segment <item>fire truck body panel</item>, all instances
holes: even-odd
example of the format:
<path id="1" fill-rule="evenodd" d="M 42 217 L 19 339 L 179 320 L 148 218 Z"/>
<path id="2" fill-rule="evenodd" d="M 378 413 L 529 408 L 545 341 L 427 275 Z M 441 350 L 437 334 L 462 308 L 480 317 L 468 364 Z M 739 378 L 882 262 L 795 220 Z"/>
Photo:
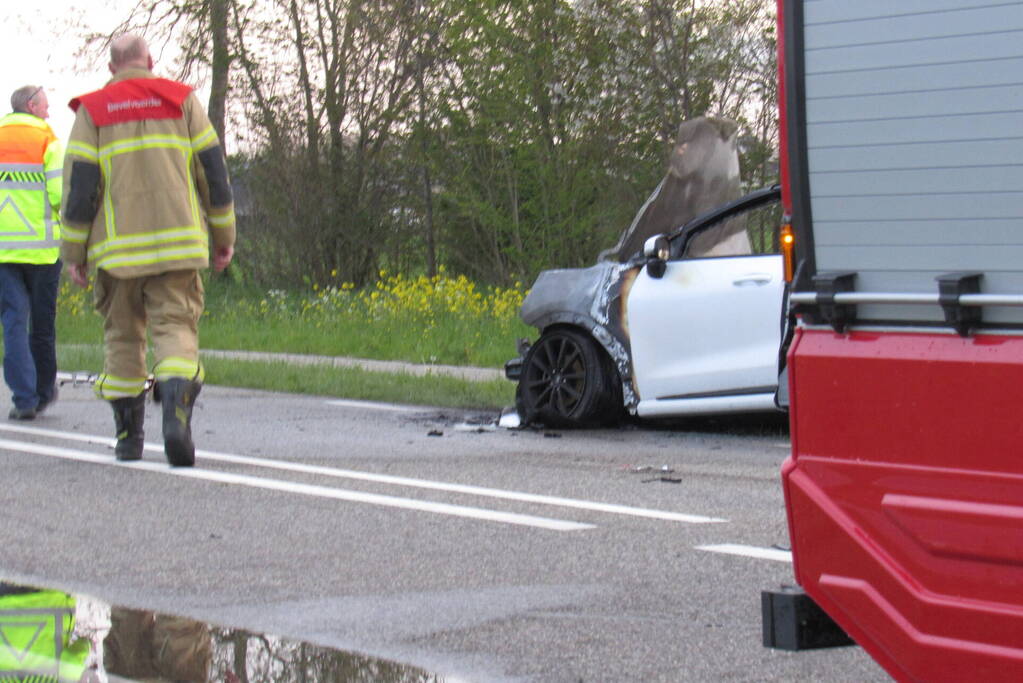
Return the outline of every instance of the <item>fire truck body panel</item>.
<path id="1" fill-rule="evenodd" d="M 807 594 L 899 681 L 1023 680 L 1023 2 L 991 0 L 904 0 L 900 1 L 780 0 L 783 109 L 783 177 L 796 239 L 796 274 L 790 299 L 798 323 L 787 356 L 792 446 L 783 474 L 796 578 Z"/>

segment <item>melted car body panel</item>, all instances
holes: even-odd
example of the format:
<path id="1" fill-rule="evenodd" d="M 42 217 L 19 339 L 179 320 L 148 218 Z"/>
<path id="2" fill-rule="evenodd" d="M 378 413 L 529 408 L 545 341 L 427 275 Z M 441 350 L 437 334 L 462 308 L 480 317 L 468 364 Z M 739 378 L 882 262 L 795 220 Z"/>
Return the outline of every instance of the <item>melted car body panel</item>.
<path id="1" fill-rule="evenodd" d="M 648 237 L 672 232 L 692 219 L 741 196 L 741 188 L 737 147 L 737 125 L 732 121 L 706 117 L 699 117 L 680 124 L 673 150 L 665 177 L 640 209 L 632 223 L 613 248 L 600 254 L 600 259 L 616 260 L 623 263 L 628 261 L 638 252 Z M 722 240 L 720 235 L 711 234 L 698 239 L 701 244 L 717 243 Z M 699 250 L 706 251 L 709 247 L 697 246 Z"/>
<path id="2" fill-rule="evenodd" d="M 560 324 L 575 326 L 586 330 L 609 355 L 618 370 L 621 379 L 626 409 L 631 410 L 637 401 L 630 379 L 631 371 L 628 334 L 623 324 L 624 319 L 622 298 L 623 284 L 631 284 L 640 268 L 639 264 L 621 264 L 604 261 L 588 268 L 548 270 L 540 274 L 523 303 L 519 315 L 525 323 L 541 330 Z"/>

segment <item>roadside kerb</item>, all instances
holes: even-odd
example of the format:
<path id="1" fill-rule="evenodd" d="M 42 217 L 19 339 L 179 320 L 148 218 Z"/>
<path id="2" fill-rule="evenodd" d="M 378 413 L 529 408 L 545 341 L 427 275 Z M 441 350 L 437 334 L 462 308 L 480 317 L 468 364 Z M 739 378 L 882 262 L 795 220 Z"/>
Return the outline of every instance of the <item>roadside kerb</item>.
<path id="1" fill-rule="evenodd" d="M 331 356 L 250 351 L 208 350 L 200 350 L 200 355 L 205 357 L 246 361 L 287 363 L 299 365 L 327 365 L 333 367 L 359 368 L 367 371 L 420 376 L 439 375 L 449 376 L 471 381 L 487 381 L 504 379 L 504 371 L 499 369 L 435 364 L 418 364 L 400 361 L 390 361 Z"/>

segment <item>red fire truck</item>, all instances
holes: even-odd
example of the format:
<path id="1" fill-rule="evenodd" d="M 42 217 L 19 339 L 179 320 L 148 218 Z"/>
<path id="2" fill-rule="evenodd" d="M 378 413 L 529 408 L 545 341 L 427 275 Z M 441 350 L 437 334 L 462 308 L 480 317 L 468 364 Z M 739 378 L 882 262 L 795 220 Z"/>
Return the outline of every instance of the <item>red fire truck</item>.
<path id="1" fill-rule="evenodd" d="M 783 193 L 794 239 L 790 253 L 792 330 L 786 358 L 793 451 L 782 470 L 796 580 L 808 596 L 896 679 L 910 681 L 1023 681 L 1023 0 L 779 0 Z"/>

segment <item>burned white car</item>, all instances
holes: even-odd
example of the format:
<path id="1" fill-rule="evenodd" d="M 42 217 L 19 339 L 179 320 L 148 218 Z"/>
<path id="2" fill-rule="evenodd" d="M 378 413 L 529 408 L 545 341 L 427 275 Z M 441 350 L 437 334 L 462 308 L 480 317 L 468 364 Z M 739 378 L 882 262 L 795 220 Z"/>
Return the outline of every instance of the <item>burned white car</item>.
<path id="1" fill-rule="evenodd" d="M 542 332 L 535 342 L 520 340 L 518 357 L 506 363 L 506 377 L 518 382 L 516 402 L 521 422 L 558 426 L 584 426 L 613 421 L 627 413 L 644 418 L 778 410 L 776 406 L 785 288 L 780 243 L 781 208 L 779 187 L 764 188 L 677 223 L 674 230 L 649 234 L 674 216 L 694 212 L 694 180 L 679 173 L 678 158 L 614 250 L 604 253 L 596 265 L 588 268 L 543 271 L 520 309 L 523 321 Z M 702 154 L 703 167 L 696 174 L 705 189 L 715 172 Z M 726 134 L 709 144 L 734 154 L 734 131 L 731 141 Z M 626 253 L 640 238 L 644 247 L 627 259 L 615 258 L 615 251 Z M 677 156 L 694 153 L 691 144 L 677 146 Z M 738 163 L 724 170 L 734 170 L 737 188 Z M 709 120 L 720 129 L 725 124 Z"/>

